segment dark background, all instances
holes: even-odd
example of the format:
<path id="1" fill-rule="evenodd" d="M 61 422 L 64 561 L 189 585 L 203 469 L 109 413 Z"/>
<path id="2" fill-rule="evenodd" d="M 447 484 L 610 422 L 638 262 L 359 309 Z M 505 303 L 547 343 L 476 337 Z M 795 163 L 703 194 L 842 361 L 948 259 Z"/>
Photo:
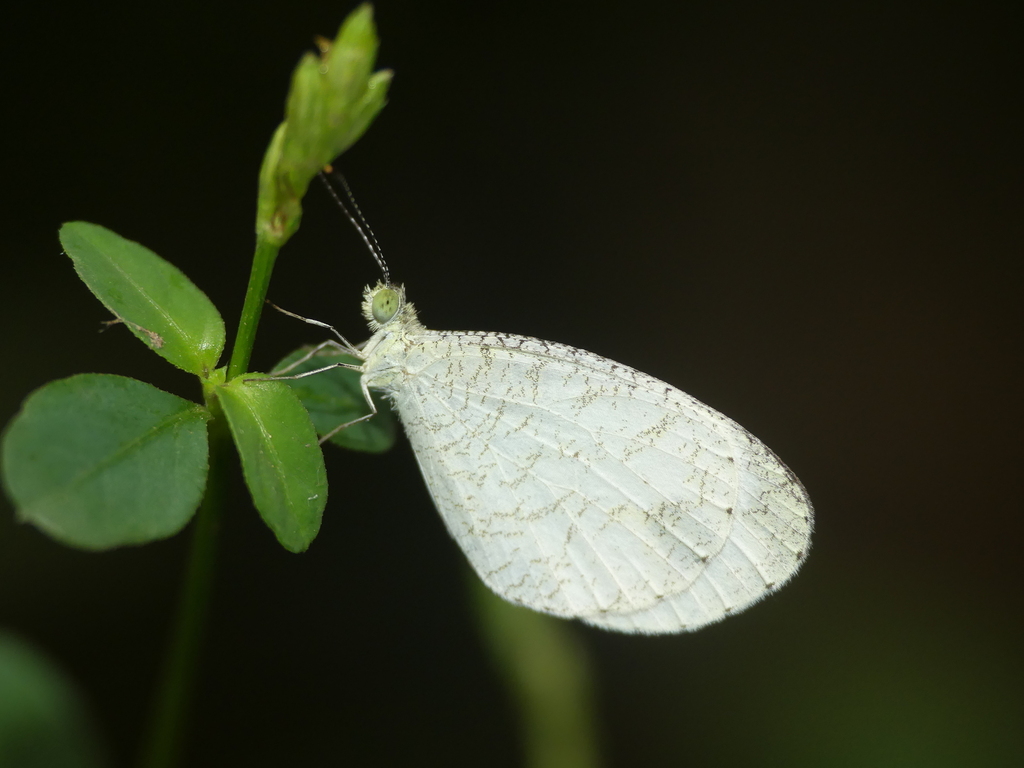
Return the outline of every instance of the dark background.
<path id="1" fill-rule="evenodd" d="M 1021 26 L 1011 3 L 518 4 L 382 2 L 377 5 L 382 65 L 396 70 L 389 104 L 368 134 L 341 161 L 391 263 L 430 328 L 511 331 L 571 343 L 664 378 L 739 421 L 779 453 L 804 481 L 818 509 L 814 549 L 799 577 L 766 603 L 697 634 L 643 639 L 576 627 L 594 663 L 602 746 L 608 765 L 1012 766 L 1024 757 L 1022 676 L 1019 316 L 1022 244 Z M 233 334 L 252 256 L 256 169 L 281 111 L 291 70 L 315 34 L 332 35 L 351 5 L 185 3 L 137 6 L 25 4 L 3 22 L 4 96 L 1 419 L 6 423 L 26 394 L 46 381 L 84 371 L 123 373 L 195 399 L 198 386 L 119 329 L 96 333 L 107 314 L 76 277 L 56 238 L 61 221 L 84 218 L 142 242 L 183 269 L 221 309 Z M 251 508 L 241 484 L 226 520 L 189 766 L 364 765 L 516 766 L 520 761 L 515 713 L 478 639 L 466 595 L 462 558 L 432 508 L 406 443 L 382 457 L 327 451 L 332 495 L 319 539 L 301 557 L 282 550 Z M 6 505 L 0 516 L 0 624 L 34 641 L 81 685 L 119 765 L 133 754 L 168 626 L 189 536 L 103 555 L 72 551 L 17 523 Z M 371 260 L 321 189 L 313 188 L 302 229 L 280 256 L 270 296 L 277 303 L 361 338 L 360 288 L 378 277 Z M 258 339 L 253 367 L 265 368 L 298 344 L 321 338 L 314 330 L 271 312 Z"/>

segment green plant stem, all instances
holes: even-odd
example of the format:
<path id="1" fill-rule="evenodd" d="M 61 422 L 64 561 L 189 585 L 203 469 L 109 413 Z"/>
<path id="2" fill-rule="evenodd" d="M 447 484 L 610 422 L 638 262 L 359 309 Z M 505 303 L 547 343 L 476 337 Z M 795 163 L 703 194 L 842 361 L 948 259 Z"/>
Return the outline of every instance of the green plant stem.
<path id="1" fill-rule="evenodd" d="M 195 519 L 190 550 L 170 643 L 164 662 L 139 763 L 140 768 L 170 768 L 178 764 L 188 712 L 197 675 L 197 664 L 209 607 L 216 550 L 216 539 L 227 494 L 227 471 L 230 466 L 230 438 L 223 415 L 210 421 L 210 464 L 205 496 Z"/>
<path id="2" fill-rule="evenodd" d="M 274 265 L 281 243 L 269 240 L 264 234 L 258 234 L 256 248 L 241 317 L 227 372 L 227 381 L 247 371 L 258 326 L 268 289 Z"/>

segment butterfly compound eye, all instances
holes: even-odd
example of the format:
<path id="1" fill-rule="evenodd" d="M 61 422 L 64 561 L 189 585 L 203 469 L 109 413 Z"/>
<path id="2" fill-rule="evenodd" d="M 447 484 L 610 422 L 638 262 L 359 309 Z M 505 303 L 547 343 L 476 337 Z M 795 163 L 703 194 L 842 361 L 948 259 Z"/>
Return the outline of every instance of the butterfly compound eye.
<path id="1" fill-rule="evenodd" d="M 379 323 L 383 325 L 392 319 L 399 310 L 400 302 L 399 295 L 394 289 L 384 287 L 380 289 L 373 295 L 372 302 L 372 314 L 374 319 Z"/>

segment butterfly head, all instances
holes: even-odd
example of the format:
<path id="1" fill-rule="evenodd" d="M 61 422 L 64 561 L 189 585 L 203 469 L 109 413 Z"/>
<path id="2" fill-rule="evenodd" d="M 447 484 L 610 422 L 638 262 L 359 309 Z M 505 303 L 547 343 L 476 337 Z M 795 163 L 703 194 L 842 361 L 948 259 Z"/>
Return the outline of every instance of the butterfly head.
<path id="1" fill-rule="evenodd" d="M 390 327 L 406 327 L 416 323 L 416 314 L 412 304 L 406 301 L 403 285 L 378 282 L 376 286 L 366 288 L 364 293 L 363 312 L 371 331 L 375 333 L 382 329 Z"/>

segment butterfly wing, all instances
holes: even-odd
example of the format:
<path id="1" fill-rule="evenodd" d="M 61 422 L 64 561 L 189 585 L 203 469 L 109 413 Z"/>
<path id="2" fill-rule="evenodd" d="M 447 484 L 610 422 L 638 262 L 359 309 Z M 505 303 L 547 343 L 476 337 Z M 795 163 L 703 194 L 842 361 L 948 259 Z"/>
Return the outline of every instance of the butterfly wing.
<path id="1" fill-rule="evenodd" d="M 736 423 L 668 384 L 583 350 L 530 338 L 495 334 L 422 331 L 409 339 L 401 377 L 389 388 L 430 492 L 447 527 L 485 583 L 500 596 L 530 608 L 625 632 L 661 633 L 695 629 L 746 607 L 789 580 L 808 552 L 813 511 L 803 486 L 771 451 Z"/>

